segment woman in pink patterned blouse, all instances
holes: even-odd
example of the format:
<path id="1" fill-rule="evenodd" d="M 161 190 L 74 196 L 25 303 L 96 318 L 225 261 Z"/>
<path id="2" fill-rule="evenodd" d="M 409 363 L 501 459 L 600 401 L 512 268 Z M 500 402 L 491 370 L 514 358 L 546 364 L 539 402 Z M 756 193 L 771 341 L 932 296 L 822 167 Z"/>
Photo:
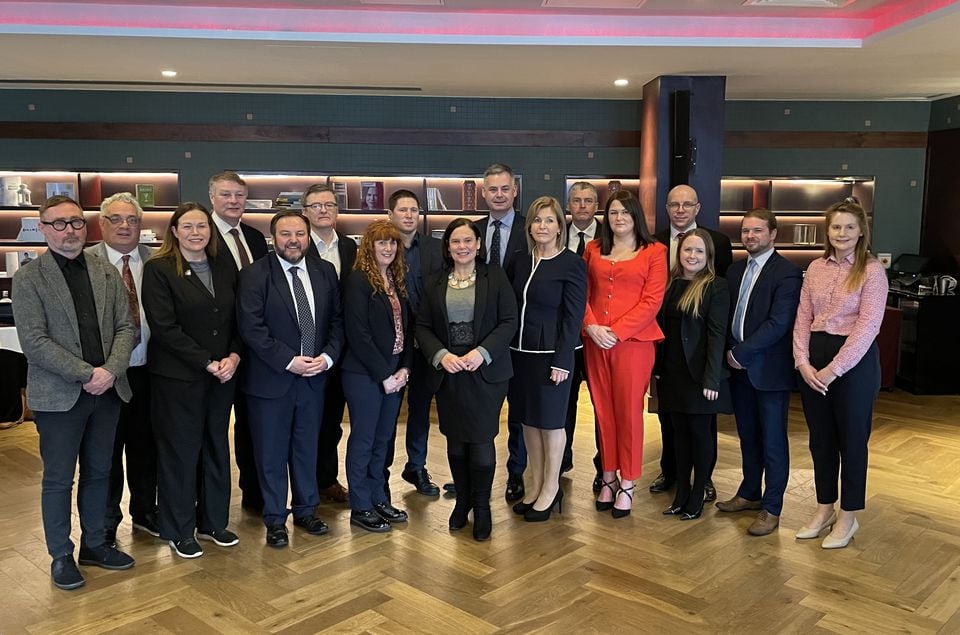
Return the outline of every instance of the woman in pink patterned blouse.
<path id="1" fill-rule="evenodd" d="M 875 340 L 882 322 L 888 286 L 884 268 L 869 252 L 870 236 L 865 212 L 853 198 L 829 207 L 826 213 L 827 239 L 824 256 L 811 263 L 805 274 L 793 337 L 793 352 L 796 366 L 803 380 L 800 386 L 802 403 L 809 430 L 818 505 L 816 513 L 796 535 L 798 539 L 817 538 L 824 529 L 832 526 L 832 530 L 822 543 L 822 548 L 841 548 L 846 546 L 859 528 L 855 513 L 864 508 L 867 467 L 867 446 L 872 424 L 872 410 L 880 385 L 879 354 Z M 839 492 L 840 512 L 834 508 Z"/>

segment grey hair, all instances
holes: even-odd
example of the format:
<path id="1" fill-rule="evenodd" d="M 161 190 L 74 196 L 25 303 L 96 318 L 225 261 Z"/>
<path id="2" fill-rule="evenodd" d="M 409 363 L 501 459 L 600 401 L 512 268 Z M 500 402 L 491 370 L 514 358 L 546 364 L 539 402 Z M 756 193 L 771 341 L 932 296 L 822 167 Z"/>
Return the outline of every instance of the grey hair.
<path id="1" fill-rule="evenodd" d="M 140 218 L 143 216 L 143 210 L 137 198 L 131 192 L 118 192 L 103 200 L 100 206 L 101 214 L 105 214 L 108 207 L 112 204 L 116 202 L 128 203 L 135 208 L 137 217 Z"/>

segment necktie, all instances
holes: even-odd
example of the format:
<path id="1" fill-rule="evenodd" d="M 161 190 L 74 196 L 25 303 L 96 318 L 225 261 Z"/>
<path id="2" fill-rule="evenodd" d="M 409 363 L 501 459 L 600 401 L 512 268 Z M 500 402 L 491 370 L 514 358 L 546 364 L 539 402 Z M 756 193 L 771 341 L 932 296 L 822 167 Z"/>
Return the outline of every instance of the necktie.
<path id="1" fill-rule="evenodd" d="M 497 266 L 501 266 L 501 240 L 500 229 L 503 223 L 499 220 L 494 220 L 493 224 L 494 228 L 494 232 L 492 236 L 491 243 L 490 252 L 488 260 L 488 264 Z"/>
<path id="2" fill-rule="evenodd" d="M 578 231 L 578 244 L 576 250 L 577 256 L 582 256 L 584 252 L 585 248 L 585 233 L 582 231 Z"/>
<path id="3" fill-rule="evenodd" d="M 757 264 L 754 259 L 750 259 L 741 283 L 732 324 L 732 335 L 739 341 L 743 341 L 743 324 L 750 288 L 757 271 Z"/>
<path id="4" fill-rule="evenodd" d="M 294 296 L 296 303 L 298 322 L 301 333 L 301 341 L 302 355 L 309 357 L 313 357 L 315 353 L 315 325 L 304 286 L 299 276 L 299 267 L 295 266 L 289 269 L 292 279 Z"/>
<path id="5" fill-rule="evenodd" d="M 671 258 L 670 267 L 675 266 L 679 258 L 679 246 L 681 241 L 685 235 L 686 232 L 679 232 L 676 236 L 675 241 L 672 246 Z"/>
<path id="6" fill-rule="evenodd" d="M 133 321 L 136 328 L 136 343 L 139 344 L 141 337 L 141 320 L 139 307 L 139 303 L 135 281 L 129 264 L 130 254 L 122 256 L 123 265 L 122 268 L 122 280 L 126 289 L 129 304 Z"/>
<path id="7" fill-rule="evenodd" d="M 229 230 L 230 233 L 236 245 L 240 260 L 241 268 L 245 267 L 251 264 L 251 262 L 246 250 L 240 237 L 238 228 L 234 227 Z"/>

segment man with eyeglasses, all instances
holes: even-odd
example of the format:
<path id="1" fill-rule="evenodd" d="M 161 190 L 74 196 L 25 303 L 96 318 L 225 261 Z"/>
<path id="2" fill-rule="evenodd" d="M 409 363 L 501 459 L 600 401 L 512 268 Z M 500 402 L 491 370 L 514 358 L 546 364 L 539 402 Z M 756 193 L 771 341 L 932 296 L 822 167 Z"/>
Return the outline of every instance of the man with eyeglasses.
<path id="1" fill-rule="evenodd" d="M 671 271 L 677 261 L 678 242 L 686 233 L 697 228 L 696 218 L 701 208 L 696 190 L 688 185 L 677 185 L 667 193 L 666 208 L 670 223 L 669 227 L 656 233 L 655 237 L 662 243 L 668 246 L 668 266 Z M 660 414 L 662 449 L 660 464 L 661 472 L 649 487 L 650 492 L 655 493 L 665 492 L 673 486 L 676 480 L 676 464 L 674 431 L 668 415 Z M 732 246 L 728 237 L 720 232 L 701 226 L 710 235 L 714 245 L 714 267 L 717 278 L 723 278 L 732 262 Z M 716 499 L 716 491 L 712 481 L 712 473 L 716 460 L 716 442 L 714 442 L 714 457 L 705 487 L 705 501 L 712 501 Z M 716 438 L 716 416 L 713 416 L 711 425 L 714 440 Z"/>
<path id="2" fill-rule="evenodd" d="M 70 540 L 73 479 L 79 460 L 78 508 L 82 530 L 78 563 L 116 570 L 132 568 L 134 559 L 105 542 L 104 531 L 109 476 L 121 404 L 132 397 L 125 373 L 135 344 L 136 330 L 131 318 L 128 296 L 119 271 L 99 258 L 86 258 L 83 251 L 87 235 L 86 221 L 79 205 L 67 196 L 53 196 L 39 208 L 40 228 L 49 248 L 40 257 L 20 268 L 13 278 L 14 315 L 21 347 L 28 361 L 28 405 L 34 412 L 43 467 L 41 509 L 47 550 L 52 558 L 51 573 L 54 585 L 67 591 L 86 584 L 74 558 L 74 543 Z"/>
<path id="3" fill-rule="evenodd" d="M 124 451 L 126 455 L 126 478 L 130 493 L 128 510 L 130 514 L 133 528 L 155 537 L 160 536 L 157 514 L 157 459 L 151 419 L 149 374 L 147 370 L 147 345 L 150 333 L 141 302 L 143 263 L 152 256 L 153 249 L 139 242 L 143 211 L 135 196 L 128 192 L 120 192 L 107 198 L 101 203 L 100 224 L 103 242 L 85 249 L 85 255 L 101 258 L 115 267 L 120 274 L 126 291 L 133 321 L 138 333 L 127 371 L 127 377 L 132 393 L 131 400 L 121 406 L 113 452 L 106 511 L 105 542 L 115 546 L 117 529 L 122 519 L 121 502 L 124 486 Z"/>
<path id="4" fill-rule="evenodd" d="M 267 255 L 268 249 L 264 235 L 257 229 L 242 222 L 248 191 L 246 182 L 235 172 L 224 171 L 211 176 L 208 182 L 208 192 L 213 211 L 212 217 L 220 247 L 226 247 L 233 257 L 238 270 Z M 246 395 L 242 390 L 237 390 L 234 397 L 234 452 L 239 474 L 239 485 L 242 492 L 241 506 L 258 513 L 263 509 L 263 499 L 257 475 Z"/>
<path id="5" fill-rule="evenodd" d="M 354 240 L 336 229 L 339 208 L 334 190 L 325 184 L 314 184 L 304 192 L 302 199 L 305 214 L 309 222 L 311 238 L 308 256 L 319 257 L 333 265 L 336 271 L 341 294 L 343 287 L 343 282 L 352 270 L 356 258 L 357 246 Z M 321 497 L 339 503 L 346 503 L 348 499 L 347 490 L 338 480 L 339 468 L 338 446 L 343 434 L 342 423 L 345 407 L 345 401 L 339 365 L 335 365 L 327 374 L 323 410 L 319 438 L 317 464 L 317 483 Z"/>

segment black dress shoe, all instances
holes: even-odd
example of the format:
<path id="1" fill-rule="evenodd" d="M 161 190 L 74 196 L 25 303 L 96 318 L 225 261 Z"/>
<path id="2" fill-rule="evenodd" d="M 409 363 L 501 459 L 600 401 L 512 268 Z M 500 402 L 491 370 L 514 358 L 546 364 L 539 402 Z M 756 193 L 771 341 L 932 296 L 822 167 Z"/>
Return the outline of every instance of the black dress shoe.
<path id="1" fill-rule="evenodd" d="M 110 570 L 125 570 L 133 567 L 135 562 L 133 558 L 113 547 L 104 544 L 94 548 L 89 548 L 81 545 L 78 560 L 79 564 L 87 566 L 96 566 Z"/>
<path id="2" fill-rule="evenodd" d="M 574 466 L 572 462 L 563 462 L 561 465 L 560 470 L 560 474 L 563 474 L 568 472 L 572 470 Z"/>
<path id="3" fill-rule="evenodd" d="M 374 511 L 384 520 L 390 523 L 400 523 L 408 521 L 408 516 L 406 512 L 393 506 L 389 503 L 379 503 L 374 505 Z"/>
<path id="4" fill-rule="evenodd" d="M 133 518 L 132 523 L 133 528 L 136 530 L 142 531 L 154 537 L 160 537 L 160 531 L 157 516 L 154 514 L 145 514 L 144 516 Z"/>
<path id="5" fill-rule="evenodd" d="M 72 554 L 69 554 L 55 559 L 51 562 L 51 575 L 54 585 L 63 590 L 70 590 L 78 588 L 85 584 L 85 580 L 79 570 Z"/>
<path id="6" fill-rule="evenodd" d="M 278 548 L 286 547 L 289 543 L 288 533 L 286 527 L 283 525 L 271 525 L 266 528 L 266 536 L 265 541 L 267 546 Z"/>
<path id="7" fill-rule="evenodd" d="M 533 508 L 534 502 L 528 503 L 521 501 L 516 503 L 512 506 L 512 510 L 515 514 L 519 515 L 523 515 L 529 510 Z"/>
<path id="8" fill-rule="evenodd" d="M 452 494 L 456 494 L 456 486 L 454 482 L 449 482 L 443 484 L 442 488 L 445 493 Z"/>
<path id="9" fill-rule="evenodd" d="M 304 528 L 310 535 L 322 535 L 328 533 L 330 530 L 329 526 L 323 521 L 315 516 L 309 514 L 309 516 L 294 517 L 294 525 Z"/>
<path id="10" fill-rule="evenodd" d="M 436 484 L 431 481 L 429 474 L 426 469 L 421 469 L 417 470 L 404 470 L 401 475 L 403 479 L 414 486 L 419 494 L 430 496 L 439 496 L 440 492 L 440 488 Z"/>
<path id="11" fill-rule="evenodd" d="M 104 544 L 111 547 L 116 547 L 116 543 L 117 527 L 108 527 L 104 529 Z"/>
<path id="12" fill-rule="evenodd" d="M 649 491 L 652 493 L 659 493 L 666 492 L 674 486 L 675 480 L 671 478 L 668 478 L 661 472 L 649 487 Z"/>
<path id="13" fill-rule="evenodd" d="M 602 475 L 598 474 L 593 481 L 592 490 L 594 494 L 599 494 L 602 487 L 603 483 Z"/>
<path id="14" fill-rule="evenodd" d="M 522 476 L 516 475 L 509 475 L 505 493 L 505 497 L 507 501 L 512 502 L 521 500 L 525 496 L 525 491 Z"/>
<path id="15" fill-rule="evenodd" d="M 704 501 L 709 502 L 715 501 L 717 497 L 717 493 L 712 480 L 708 480 L 704 487 Z"/>
<path id="16" fill-rule="evenodd" d="M 391 525 L 373 510 L 355 511 L 351 512 L 350 523 L 356 525 L 368 531 L 377 533 L 388 532 L 391 530 Z"/>

